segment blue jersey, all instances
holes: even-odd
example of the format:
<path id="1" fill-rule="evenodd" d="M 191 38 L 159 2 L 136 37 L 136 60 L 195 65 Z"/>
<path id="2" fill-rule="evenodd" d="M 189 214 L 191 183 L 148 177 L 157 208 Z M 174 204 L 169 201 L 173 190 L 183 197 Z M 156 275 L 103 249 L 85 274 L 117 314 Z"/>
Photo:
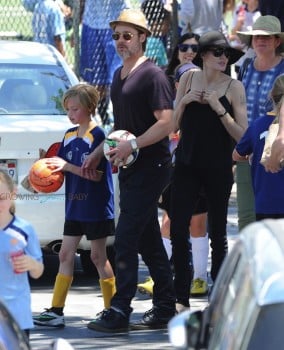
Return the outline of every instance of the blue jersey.
<path id="1" fill-rule="evenodd" d="M 270 114 L 255 120 L 249 127 L 235 148 L 242 157 L 253 153 L 251 165 L 252 180 L 255 199 L 255 208 L 257 214 L 284 214 L 284 169 L 277 173 L 266 172 L 264 167 L 259 163 L 263 152 L 265 142 L 265 138 L 268 132 L 268 128 L 274 119 Z"/>
<path id="2" fill-rule="evenodd" d="M 114 218 L 114 196 L 111 167 L 109 162 L 103 158 L 98 168 L 103 174 L 101 181 L 97 182 L 85 179 L 70 172 L 65 172 L 65 216 L 66 220 L 71 220 L 83 222 L 87 222 L 102 221 Z M 66 132 L 57 155 L 70 163 L 75 165 L 81 167 L 86 158 L 105 138 L 104 132 L 100 127 L 96 126 L 86 132 L 83 137 L 78 137 L 78 127 L 71 128 Z"/>
<path id="3" fill-rule="evenodd" d="M 0 297 L 11 313 L 18 322 L 21 329 L 29 329 L 33 327 L 33 322 L 32 317 L 31 306 L 30 287 L 28 277 L 28 273 L 14 273 L 11 261 L 10 255 L 14 250 L 15 242 L 18 249 L 23 249 L 25 254 L 29 255 L 35 259 L 42 262 L 42 254 L 39 242 L 36 234 L 33 228 L 29 223 L 22 219 L 15 216 L 12 221 L 2 230 L 0 232 L 0 274 L 1 278 L 0 285 Z"/>

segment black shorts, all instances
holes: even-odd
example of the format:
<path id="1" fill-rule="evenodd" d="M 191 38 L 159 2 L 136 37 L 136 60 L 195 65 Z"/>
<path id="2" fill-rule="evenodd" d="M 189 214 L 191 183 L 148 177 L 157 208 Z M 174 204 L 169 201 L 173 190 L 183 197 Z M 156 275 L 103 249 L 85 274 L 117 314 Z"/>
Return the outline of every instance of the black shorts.
<path id="1" fill-rule="evenodd" d="M 161 195 L 159 200 L 158 205 L 159 208 L 164 210 L 168 213 L 169 213 L 170 203 L 170 199 L 171 185 L 169 184 L 165 189 Z M 208 209 L 207 202 L 207 200 L 203 191 L 201 191 L 201 192 L 198 199 L 197 200 L 193 214 L 194 215 L 202 214 L 203 213 L 207 213 Z"/>
<path id="2" fill-rule="evenodd" d="M 107 220 L 94 222 L 82 222 L 78 221 L 66 220 L 64 224 L 64 230 L 63 235 L 70 236 L 80 236 L 85 235 L 88 240 L 94 240 L 103 238 L 114 235 L 115 230 L 115 226 L 114 219 Z"/>

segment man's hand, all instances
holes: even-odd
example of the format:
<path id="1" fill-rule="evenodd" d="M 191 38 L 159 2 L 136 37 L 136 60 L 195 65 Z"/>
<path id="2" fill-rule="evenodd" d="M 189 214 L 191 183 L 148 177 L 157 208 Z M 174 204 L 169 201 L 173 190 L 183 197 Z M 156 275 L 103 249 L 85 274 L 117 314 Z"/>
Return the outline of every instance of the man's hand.
<path id="1" fill-rule="evenodd" d="M 116 147 L 110 150 L 107 154 L 109 157 L 109 161 L 115 166 L 120 166 L 121 162 L 124 165 L 127 159 L 132 152 L 132 148 L 129 140 L 114 138 L 118 143 Z"/>

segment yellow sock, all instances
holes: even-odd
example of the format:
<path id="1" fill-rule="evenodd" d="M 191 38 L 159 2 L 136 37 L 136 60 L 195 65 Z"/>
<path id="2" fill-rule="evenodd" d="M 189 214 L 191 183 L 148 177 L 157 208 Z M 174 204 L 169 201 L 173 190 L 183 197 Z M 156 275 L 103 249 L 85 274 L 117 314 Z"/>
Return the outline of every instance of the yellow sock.
<path id="1" fill-rule="evenodd" d="M 55 283 L 54 285 L 52 303 L 52 307 L 61 307 L 63 308 L 65 304 L 66 297 L 73 280 L 73 276 L 68 276 L 58 273 L 56 277 Z"/>
<path id="2" fill-rule="evenodd" d="M 115 282 L 115 277 L 110 277 L 112 278 L 105 279 L 101 279 L 99 280 L 100 284 L 100 287 L 103 295 L 104 305 L 105 308 L 109 308 L 111 303 L 111 300 L 116 291 Z"/>

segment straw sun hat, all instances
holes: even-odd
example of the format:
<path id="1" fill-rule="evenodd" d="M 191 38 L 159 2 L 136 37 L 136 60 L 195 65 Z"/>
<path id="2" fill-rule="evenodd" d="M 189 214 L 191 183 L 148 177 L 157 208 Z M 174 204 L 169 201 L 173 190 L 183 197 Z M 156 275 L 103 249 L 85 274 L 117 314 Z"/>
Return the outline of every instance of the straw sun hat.
<path id="1" fill-rule="evenodd" d="M 148 24 L 145 15 L 140 10 L 130 9 L 126 9 L 122 11 L 117 19 L 117 20 L 112 21 L 109 23 L 111 28 L 114 30 L 117 25 L 119 24 L 130 25 L 134 27 L 138 30 L 144 32 L 147 36 L 151 36 L 151 32 L 148 28 Z"/>
<path id="2" fill-rule="evenodd" d="M 278 18 L 274 16 L 268 15 L 264 16 L 261 16 L 257 18 L 250 31 L 243 32 L 241 31 L 237 31 L 237 33 L 241 41 L 248 46 L 250 46 L 251 42 L 252 36 L 261 35 L 266 35 L 268 36 L 273 35 L 277 35 L 281 39 L 281 43 L 279 47 L 280 51 L 284 51 L 284 34 L 281 30 L 281 24 Z"/>

